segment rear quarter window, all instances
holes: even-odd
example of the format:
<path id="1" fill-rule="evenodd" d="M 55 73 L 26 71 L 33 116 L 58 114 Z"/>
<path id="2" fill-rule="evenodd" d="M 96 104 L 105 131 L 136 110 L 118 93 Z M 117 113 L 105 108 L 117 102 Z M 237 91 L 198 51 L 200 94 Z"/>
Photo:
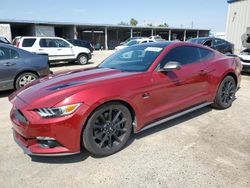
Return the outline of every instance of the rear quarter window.
<path id="1" fill-rule="evenodd" d="M 34 44 L 36 40 L 35 38 L 30 38 L 28 39 L 23 39 L 22 47 L 32 47 Z"/>
<path id="2" fill-rule="evenodd" d="M 207 60 L 213 57 L 214 56 L 214 52 L 211 51 L 206 49 L 200 48 L 199 48 L 201 59 L 202 60 Z"/>

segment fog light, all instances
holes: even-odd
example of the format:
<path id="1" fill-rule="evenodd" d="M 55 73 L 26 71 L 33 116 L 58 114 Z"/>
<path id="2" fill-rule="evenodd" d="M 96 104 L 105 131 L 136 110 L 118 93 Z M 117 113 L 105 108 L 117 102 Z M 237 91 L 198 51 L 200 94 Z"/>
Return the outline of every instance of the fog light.
<path id="1" fill-rule="evenodd" d="M 37 138 L 37 142 L 41 147 L 46 148 L 54 148 L 58 146 L 62 146 L 61 144 L 57 142 L 54 138 L 48 137 L 35 137 Z"/>

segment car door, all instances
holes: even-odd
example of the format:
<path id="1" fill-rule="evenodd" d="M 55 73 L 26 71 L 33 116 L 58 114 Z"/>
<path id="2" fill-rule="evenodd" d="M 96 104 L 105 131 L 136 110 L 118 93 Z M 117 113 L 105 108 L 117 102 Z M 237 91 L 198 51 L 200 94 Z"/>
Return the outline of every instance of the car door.
<path id="1" fill-rule="evenodd" d="M 71 59 L 73 55 L 72 49 L 70 46 L 70 44 L 60 39 L 52 38 L 41 38 L 39 44 L 39 53 L 45 53 L 49 55 L 49 59 L 50 61 L 57 60 Z"/>
<path id="2" fill-rule="evenodd" d="M 149 98 L 145 100 L 144 105 L 145 122 L 149 123 L 157 119 L 167 116 L 185 109 L 194 105 L 197 105 L 206 102 L 208 95 L 208 86 L 209 88 L 208 77 L 206 73 L 207 66 L 205 62 L 201 60 L 199 49 L 195 47 L 189 46 L 181 46 L 173 49 L 166 54 L 161 61 L 157 69 L 159 69 L 169 62 L 178 62 L 182 65 L 180 70 L 174 70 L 166 72 L 160 72 L 155 70 L 152 75 L 152 84 L 148 92 Z"/>
<path id="3" fill-rule="evenodd" d="M 225 45 L 227 45 L 225 41 L 220 39 L 214 39 L 214 43 L 213 48 L 220 52 L 225 54 L 227 50 L 227 46 Z"/>
<path id="4" fill-rule="evenodd" d="M 57 54 L 61 56 L 62 59 L 73 59 L 74 57 L 74 55 L 71 45 L 67 42 L 61 39 L 54 39 L 57 47 Z"/>
<path id="5" fill-rule="evenodd" d="M 4 47 L 0 46 L 0 90 L 8 89 L 13 88 L 13 82 L 17 72 L 18 68 L 18 61 L 20 58 L 20 57 L 17 51 L 7 47 Z"/>
<path id="6" fill-rule="evenodd" d="M 49 60 L 54 60 L 58 59 L 58 53 L 56 43 L 54 39 L 48 38 L 40 38 L 38 49 L 38 54 L 48 54 L 49 58 Z"/>

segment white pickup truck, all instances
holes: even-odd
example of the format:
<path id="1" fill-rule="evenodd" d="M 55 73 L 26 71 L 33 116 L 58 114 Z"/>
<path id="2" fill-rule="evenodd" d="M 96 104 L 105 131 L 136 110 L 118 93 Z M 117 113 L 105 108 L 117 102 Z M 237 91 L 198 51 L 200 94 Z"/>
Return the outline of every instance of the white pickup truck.
<path id="1" fill-rule="evenodd" d="M 67 62 L 77 61 L 78 64 L 82 65 L 87 64 L 89 59 L 91 59 L 91 53 L 89 49 L 82 47 L 75 46 L 70 43 L 62 38 L 56 37 L 38 37 L 32 36 L 28 37 L 24 36 L 26 37 L 18 37 L 14 39 L 16 47 L 32 52 L 38 54 L 47 54 L 49 58 L 49 62 L 62 61 L 69 61 Z"/>

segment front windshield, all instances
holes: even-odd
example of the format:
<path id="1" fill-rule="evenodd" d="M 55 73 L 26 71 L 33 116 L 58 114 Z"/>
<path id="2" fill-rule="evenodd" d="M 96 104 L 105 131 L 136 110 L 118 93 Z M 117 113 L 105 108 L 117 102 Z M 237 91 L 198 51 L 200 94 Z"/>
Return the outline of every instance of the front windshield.
<path id="1" fill-rule="evenodd" d="M 134 46 L 128 47 L 117 52 L 105 60 L 103 62 L 99 67 L 103 68 L 107 68 L 116 69 L 123 71 L 136 72 L 140 72 L 147 71 L 148 69 L 159 55 L 162 52 L 163 48 L 161 47 L 150 47 L 147 45 L 138 45 Z"/>

